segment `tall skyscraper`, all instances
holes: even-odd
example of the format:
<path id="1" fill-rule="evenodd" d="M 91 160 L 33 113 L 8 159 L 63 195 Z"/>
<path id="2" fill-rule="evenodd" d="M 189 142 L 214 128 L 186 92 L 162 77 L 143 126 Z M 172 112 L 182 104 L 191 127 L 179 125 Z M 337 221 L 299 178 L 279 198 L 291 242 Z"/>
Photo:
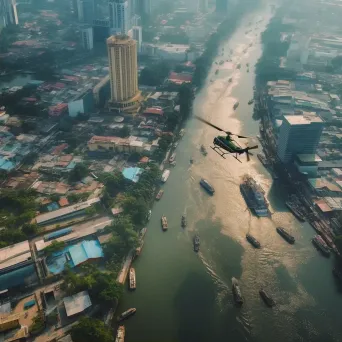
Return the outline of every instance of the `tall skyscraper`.
<path id="1" fill-rule="evenodd" d="M 95 1 L 93 0 L 77 0 L 77 8 L 78 20 L 81 22 L 85 23 L 92 24 L 94 19 L 95 19 Z"/>
<path id="2" fill-rule="evenodd" d="M 110 26 L 113 31 L 117 34 L 127 34 L 131 27 L 130 26 L 131 19 L 130 14 L 130 10 L 129 5 L 127 0 L 110 0 L 109 3 L 109 10 Z"/>
<path id="3" fill-rule="evenodd" d="M 291 161 L 296 154 L 315 154 L 317 149 L 323 128 L 323 122 L 321 118 L 314 113 L 305 113 L 302 115 L 294 115 L 284 116 L 283 122 L 280 128 L 277 153 L 282 162 L 287 163 Z"/>
<path id="4" fill-rule="evenodd" d="M 142 47 L 142 27 L 140 26 L 133 26 L 132 30 L 133 32 L 132 38 L 137 42 L 137 49 L 138 53 L 141 53 Z"/>
<path id="5" fill-rule="evenodd" d="M 135 14 L 132 18 L 131 20 L 132 26 L 132 27 L 135 26 L 141 26 L 141 17 L 139 15 Z"/>
<path id="6" fill-rule="evenodd" d="M 0 0 L 0 30 L 5 27 L 11 24 L 15 25 L 19 25 L 18 24 L 17 5 L 15 0 Z"/>
<path id="7" fill-rule="evenodd" d="M 150 16 L 151 14 L 151 0 L 141 0 L 142 4 L 143 15 L 144 14 L 146 16 Z"/>
<path id="8" fill-rule="evenodd" d="M 138 82 L 137 48 L 137 45 L 136 41 L 126 35 L 119 35 L 115 36 L 112 36 L 107 39 L 107 44 L 109 63 L 109 70 L 111 86 L 111 102 L 115 108 L 119 108 L 123 110 L 127 110 L 137 105 L 137 101 L 139 97 Z"/>
<path id="9" fill-rule="evenodd" d="M 82 45 L 84 49 L 88 50 L 92 50 L 93 48 L 93 44 L 94 40 L 93 35 L 93 28 L 91 27 L 86 27 L 81 30 L 81 35 Z"/>

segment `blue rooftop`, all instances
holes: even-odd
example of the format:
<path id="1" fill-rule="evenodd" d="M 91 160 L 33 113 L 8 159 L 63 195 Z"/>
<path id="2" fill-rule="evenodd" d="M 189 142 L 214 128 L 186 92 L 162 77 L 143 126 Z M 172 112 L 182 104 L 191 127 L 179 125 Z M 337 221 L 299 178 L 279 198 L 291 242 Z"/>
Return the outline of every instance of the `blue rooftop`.
<path id="1" fill-rule="evenodd" d="M 104 257 L 103 251 L 100 244 L 98 240 L 86 240 L 76 244 L 67 247 L 61 251 L 54 254 L 50 257 L 47 258 L 46 263 L 47 267 L 52 274 L 58 274 L 64 270 L 66 262 L 71 268 L 73 268 L 87 261 L 92 259 L 96 259 Z"/>
<path id="2" fill-rule="evenodd" d="M 128 179 L 136 183 L 137 181 L 138 183 L 141 173 L 142 175 L 143 170 L 142 168 L 134 167 L 128 167 L 130 168 L 125 168 L 122 172 L 123 176 L 127 179 Z"/>

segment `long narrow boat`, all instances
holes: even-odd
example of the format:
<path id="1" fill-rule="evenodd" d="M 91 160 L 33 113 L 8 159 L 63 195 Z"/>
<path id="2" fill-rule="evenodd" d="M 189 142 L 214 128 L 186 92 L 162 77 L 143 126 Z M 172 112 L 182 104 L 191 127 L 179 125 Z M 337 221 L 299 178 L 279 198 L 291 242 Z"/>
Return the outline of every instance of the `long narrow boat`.
<path id="1" fill-rule="evenodd" d="M 168 224 L 166 216 L 163 215 L 161 218 L 161 220 L 162 230 L 165 231 L 168 229 Z"/>
<path id="2" fill-rule="evenodd" d="M 136 288 L 136 275 L 135 270 L 132 266 L 132 268 L 130 268 L 129 273 L 129 289 L 131 290 L 135 290 Z"/>

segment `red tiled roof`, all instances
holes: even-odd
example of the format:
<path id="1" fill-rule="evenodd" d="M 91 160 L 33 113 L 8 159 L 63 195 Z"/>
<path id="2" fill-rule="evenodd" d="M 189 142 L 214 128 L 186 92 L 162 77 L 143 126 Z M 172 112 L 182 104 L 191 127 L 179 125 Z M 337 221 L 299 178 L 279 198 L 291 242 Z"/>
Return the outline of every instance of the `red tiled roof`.
<path id="1" fill-rule="evenodd" d="M 164 111 L 162 109 L 158 108 L 150 107 L 152 108 L 148 108 L 144 111 L 143 115 L 147 115 L 152 114 L 161 115 L 161 117 L 164 113 Z"/>
<path id="2" fill-rule="evenodd" d="M 169 80 L 173 82 L 179 83 L 180 82 L 191 82 L 192 80 L 192 75 L 184 73 L 179 73 L 171 72 L 169 76 Z"/>
<path id="3" fill-rule="evenodd" d="M 147 163 L 149 160 L 149 158 L 145 156 L 140 159 L 140 163 Z"/>
<path id="4" fill-rule="evenodd" d="M 61 208 L 62 207 L 69 205 L 68 199 L 65 197 L 61 198 L 60 198 L 59 202 L 58 202 Z"/>
<path id="5" fill-rule="evenodd" d="M 113 136 L 94 136 L 90 139 L 89 143 L 104 142 L 111 142 L 118 143 L 125 140 L 119 137 Z"/>

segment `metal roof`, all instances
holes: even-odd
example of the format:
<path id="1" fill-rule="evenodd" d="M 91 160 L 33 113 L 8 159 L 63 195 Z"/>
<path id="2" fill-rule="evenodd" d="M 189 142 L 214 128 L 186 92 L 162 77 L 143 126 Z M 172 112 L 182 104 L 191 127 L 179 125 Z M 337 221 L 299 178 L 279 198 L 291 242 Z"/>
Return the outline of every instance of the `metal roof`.
<path id="1" fill-rule="evenodd" d="M 63 300 L 66 312 L 68 317 L 82 312 L 88 308 L 92 305 L 89 295 L 87 291 L 83 291 L 69 297 L 65 297 Z"/>
<path id="2" fill-rule="evenodd" d="M 100 202 L 100 198 L 94 198 L 81 203 L 79 203 L 56 210 L 48 213 L 42 214 L 36 217 L 36 221 L 38 225 L 39 224 L 61 217 L 62 217 L 75 212 L 86 209 L 87 208 L 96 203 Z"/>

